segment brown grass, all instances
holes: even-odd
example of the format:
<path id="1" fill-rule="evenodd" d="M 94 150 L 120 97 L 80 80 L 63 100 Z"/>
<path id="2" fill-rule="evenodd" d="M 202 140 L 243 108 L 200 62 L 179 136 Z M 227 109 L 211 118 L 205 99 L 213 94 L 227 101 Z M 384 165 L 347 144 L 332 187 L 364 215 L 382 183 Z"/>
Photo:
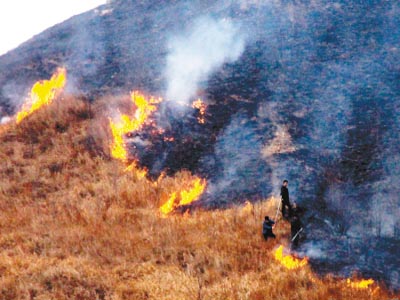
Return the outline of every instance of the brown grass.
<path id="1" fill-rule="evenodd" d="M 276 229 L 278 240 L 265 242 L 261 236 L 261 224 L 264 214 L 274 215 L 275 203 L 271 200 L 256 204 L 249 213 L 238 206 L 227 210 L 205 211 L 198 210 L 189 215 L 176 214 L 166 218 L 160 218 L 158 208 L 168 197 L 170 193 L 194 178 L 185 171 L 172 178 L 166 177 L 157 184 L 141 178 L 134 172 L 124 172 L 125 167 L 120 162 L 110 159 L 107 147 L 109 134 L 102 102 L 92 107 L 77 99 L 65 98 L 57 101 L 24 120 L 19 126 L 11 124 L 1 127 L 0 149 L 0 299 L 221 299 L 377 299 L 381 300 L 393 297 L 383 288 L 376 285 L 366 290 L 350 289 L 344 279 L 330 277 L 318 278 L 308 266 L 296 271 L 287 270 L 273 259 L 274 248 L 287 242 L 289 225 L 281 221 Z"/>

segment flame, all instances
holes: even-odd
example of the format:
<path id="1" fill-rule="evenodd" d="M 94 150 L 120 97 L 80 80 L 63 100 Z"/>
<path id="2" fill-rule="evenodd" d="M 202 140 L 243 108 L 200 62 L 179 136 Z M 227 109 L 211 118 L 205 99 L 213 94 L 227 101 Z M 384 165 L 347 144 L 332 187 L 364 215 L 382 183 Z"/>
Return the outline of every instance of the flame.
<path id="1" fill-rule="evenodd" d="M 110 118 L 110 126 L 113 137 L 113 142 L 111 146 L 111 153 L 112 157 L 125 161 L 127 160 L 127 152 L 125 148 L 125 142 L 123 137 L 125 133 L 125 132 L 124 128 L 127 126 L 126 123 L 129 122 L 129 116 L 127 119 L 125 115 L 120 117 L 120 123 L 114 123 Z"/>
<path id="2" fill-rule="evenodd" d="M 143 94 L 136 91 L 131 93 L 131 99 L 136 108 L 135 114 L 133 118 L 131 118 L 125 114 L 121 115 L 119 120 L 115 122 L 110 118 L 110 126 L 113 137 L 113 141 L 110 147 L 112 157 L 126 162 L 128 155 L 124 138 L 125 135 L 134 131 L 138 131 L 147 122 L 149 117 L 157 108 L 156 104 L 160 103 L 162 100 L 161 98 L 157 99 L 151 97 L 148 101 Z"/>
<path id="3" fill-rule="evenodd" d="M 155 181 L 151 181 L 151 184 L 155 187 L 160 186 L 158 185 L 162 182 L 166 175 L 167 174 L 163 171 Z"/>
<path id="4" fill-rule="evenodd" d="M 373 279 L 363 279 L 354 281 L 348 278 L 347 281 L 347 285 L 351 287 L 351 288 L 366 289 L 371 285 L 375 282 L 374 281 Z"/>
<path id="5" fill-rule="evenodd" d="M 283 256 L 283 246 L 281 245 L 275 252 L 275 259 L 280 262 L 283 266 L 290 270 L 299 268 L 304 266 L 308 264 L 308 259 L 306 258 L 301 259 L 301 260 L 290 255 Z"/>
<path id="6" fill-rule="evenodd" d="M 167 202 L 160 207 L 160 211 L 164 217 L 165 216 L 172 212 L 176 207 L 187 205 L 196 201 L 197 201 L 204 191 L 207 183 L 206 181 L 196 177 L 192 184 L 193 187 L 187 190 L 182 190 L 179 194 L 180 199 L 178 203 L 176 202 L 178 197 L 177 192 L 172 193 Z"/>
<path id="7" fill-rule="evenodd" d="M 248 200 L 247 202 L 246 200 L 245 205 L 242 210 L 243 211 L 248 213 L 252 212 L 253 208 L 253 206 Z"/>
<path id="8" fill-rule="evenodd" d="M 175 191 L 174 193 L 172 193 L 167 202 L 160 207 L 160 211 L 164 217 L 165 217 L 174 210 L 175 202 L 177 195 Z"/>
<path id="9" fill-rule="evenodd" d="M 126 172 L 130 172 L 135 171 L 136 175 L 139 179 L 145 178 L 147 175 L 147 170 L 145 169 L 140 169 L 138 166 L 136 161 L 134 161 L 127 167 L 126 167 L 124 171 Z"/>
<path id="10" fill-rule="evenodd" d="M 181 199 L 179 203 L 180 206 L 185 205 L 187 205 L 197 200 L 202 194 L 203 193 L 206 186 L 206 182 L 198 178 L 194 181 L 193 188 L 187 191 L 185 191 L 185 190 L 181 192 Z"/>
<path id="11" fill-rule="evenodd" d="M 51 78 L 50 80 L 45 80 L 36 82 L 31 89 L 30 96 L 23 105 L 20 112 L 17 113 L 16 120 L 17 125 L 25 118 L 40 108 L 45 105 L 49 105 L 57 95 L 64 88 L 66 81 L 66 69 L 62 68 L 58 68 L 55 74 Z"/>
<path id="12" fill-rule="evenodd" d="M 205 122 L 205 114 L 207 106 L 200 98 L 192 103 L 192 107 L 199 110 L 199 116 L 197 119 L 200 124 L 204 124 Z"/>

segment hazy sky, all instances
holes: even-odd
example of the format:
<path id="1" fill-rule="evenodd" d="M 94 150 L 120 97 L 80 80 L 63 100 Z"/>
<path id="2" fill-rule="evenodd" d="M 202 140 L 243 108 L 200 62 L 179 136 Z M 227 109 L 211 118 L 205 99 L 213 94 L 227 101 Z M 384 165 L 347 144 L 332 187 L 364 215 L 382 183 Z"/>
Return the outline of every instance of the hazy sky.
<path id="1" fill-rule="evenodd" d="M 107 0 L 0 0 L 0 55 L 16 47 L 20 44 L 46 29 L 69 18 L 74 15 L 84 12 L 105 3 Z"/>

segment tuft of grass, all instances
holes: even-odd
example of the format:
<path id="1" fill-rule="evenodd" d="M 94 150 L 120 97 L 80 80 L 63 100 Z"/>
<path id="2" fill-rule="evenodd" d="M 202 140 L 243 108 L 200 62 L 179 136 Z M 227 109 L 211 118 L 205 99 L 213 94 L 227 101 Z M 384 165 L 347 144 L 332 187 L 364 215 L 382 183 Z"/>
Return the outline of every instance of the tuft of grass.
<path id="1" fill-rule="evenodd" d="M 161 178 L 156 184 L 142 177 L 136 170 L 128 172 L 120 162 L 110 159 L 109 150 L 110 135 L 104 100 L 92 106 L 79 99 L 64 96 L 43 109 L 28 117 L 18 125 L 8 124 L 0 129 L 0 299 L 255 299 L 319 299 L 389 299 L 395 296 L 376 284 L 365 290 L 354 289 L 348 286 L 345 280 L 329 276 L 320 278 L 307 266 L 295 271 L 287 270 L 274 260 L 274 252 L 278 245 L 287 243 L 290 225 L 282 221 L 276 227 L 277 240 L 264 241 L 261 234 L 263 215 L 274 215 L 276 204 L 274 198 L 257 203 L 249 210 L 239 206 L 224 210 L 205 211 L 199 210 L 183 215 L 176 213 L 166 218 L 160 216 L 158 209 L 174 191 L 179 191 L 195 179 L 190 173 L 183 171 L 172 177 Z"/>

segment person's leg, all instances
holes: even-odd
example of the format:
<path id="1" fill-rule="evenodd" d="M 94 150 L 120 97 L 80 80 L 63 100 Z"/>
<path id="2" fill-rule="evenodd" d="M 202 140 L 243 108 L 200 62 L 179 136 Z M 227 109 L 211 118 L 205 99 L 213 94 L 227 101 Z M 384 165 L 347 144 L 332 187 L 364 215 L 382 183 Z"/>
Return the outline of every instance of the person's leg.
<path id="1" fill-rule="evenodd" d="M 282 210 L 281 208 L 282 213 L 282 217 L 285 217 L 286 213 L 286 206 L 284 202 L 282 202 Z"/>
<path id="2" fill-rule="evenodd" d="M 293 211 L 291 206 L 289 202 L 288 207 L 288 216 L 291 217 L 293 216 Z"/>
<path id="3" fill-rule="evenodd" d="M 291 202 L 283 201 L 282 206 L 284 209 L 283 216 L 286 218 L 290 218 L 291 216 L 292 209 L 290 203 Z"/>
<path id="4" fill-rule="evenodd" d="M 267 240 L 268 239 L 268 235 L 267 234 L 263 234 L 264 240 Z"/>

